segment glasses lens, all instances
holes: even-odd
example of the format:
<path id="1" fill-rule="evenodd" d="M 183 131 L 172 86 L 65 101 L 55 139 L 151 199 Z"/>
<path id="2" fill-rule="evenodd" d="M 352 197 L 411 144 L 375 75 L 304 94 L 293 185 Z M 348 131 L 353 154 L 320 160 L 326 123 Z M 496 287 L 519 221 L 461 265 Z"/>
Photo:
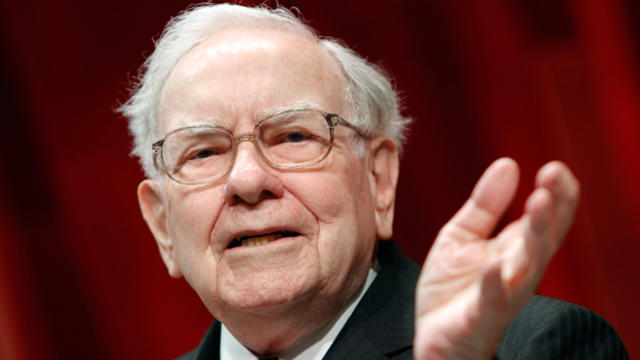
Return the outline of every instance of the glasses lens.
<path id="1" fill-rule="evenodd" d="M 163 147 L 163 161 L 169 176 L 182 183 L 195 183 L 214 180 L 224 175 L 231 164 L 233 148 L 233 138 L 225 131 L 212 127 L 193 127 L 183 129 L 168 136 L 165 140 Z"/>
<path id="2" fill-rule="evenodd" d="M 295 111 L 278 115 L 268 119 L 259 124 L 256 135 L 259 145 L 264 156 L 275 165 L 282 167 L 298 167 L 307 165 L 323 158 L 330 149 L 331 141 L 331 133 L 327 121 L 322 114 L 314 111 Z"/>

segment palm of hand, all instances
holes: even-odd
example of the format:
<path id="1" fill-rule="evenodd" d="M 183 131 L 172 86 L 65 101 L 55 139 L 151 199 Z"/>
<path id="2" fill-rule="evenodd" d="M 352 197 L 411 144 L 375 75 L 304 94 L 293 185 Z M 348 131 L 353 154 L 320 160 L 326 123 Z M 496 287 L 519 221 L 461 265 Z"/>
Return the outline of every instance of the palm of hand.
<path id="1" fill-rule="evenodd" d="M 475 359 L 490 358 L 508 323 L 527 302 L 541 278 L 548 262 L 555 252 L 572 220 L 578 197 L 578 183 L 565 165 L 557 162 L 548 164 L 539 171 L 536 180 L 536 189 L 529 197 L 522 217 L 508 225 L 493 239 L 487 239 L 511 202 L 517 188 L 518 176 L 517 164 L 509 159 L 500 159 L 491 165 L 479 181 L 470 198 L 452 219 L 441 230 L 425 262 L 416 290 L 416 329 L 414 343 L 414 353 L 417 359 Z"/>

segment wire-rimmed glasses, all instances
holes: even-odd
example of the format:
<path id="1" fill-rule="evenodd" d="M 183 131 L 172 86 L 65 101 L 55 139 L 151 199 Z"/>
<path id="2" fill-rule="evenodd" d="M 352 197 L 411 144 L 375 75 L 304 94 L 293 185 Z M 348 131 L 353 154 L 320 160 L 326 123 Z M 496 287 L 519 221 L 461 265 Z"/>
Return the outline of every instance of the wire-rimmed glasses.
<path id="1" fill-rule="evenodd" d="M 182 127 L 169 132 L 152 145 L 154 161 L 157 167 L 173 180 L 179 183 L 191 185 L 212 183 L 225 176 L 230 170 L 235 160 L 238 144 L 243 141 L 251 141 L 260 157 L 270 166 L 280 169 L 294 169 L 312 166 L 327 158 L 333 146 L 335 129 L 339 124 L 355 130 L 361 137 L 366 137 L 363 132 L 337 115 L 314 109 L 304 110 L 286 110 L 275 114 L 257 122 L 252 133 L 246 133 L 235 136 L 225 128 L 210 124 L 202 124 Z"/>

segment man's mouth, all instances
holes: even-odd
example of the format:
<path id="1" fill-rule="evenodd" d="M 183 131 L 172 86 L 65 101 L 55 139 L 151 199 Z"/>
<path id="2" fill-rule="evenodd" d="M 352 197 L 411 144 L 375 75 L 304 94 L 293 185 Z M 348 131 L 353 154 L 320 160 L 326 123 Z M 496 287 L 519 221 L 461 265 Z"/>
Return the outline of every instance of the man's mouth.
<path id="1" fill-rule="evenodd" d="M 244 235 L 234 238 L 229 245 L 228 248 L 229 249 L 240 246 L 244 247 L 248 247 L 262 245 L 266 244 L 284 237 L 289 237 L 298 236 L 300 233 L 289 231 L 277 231 L 273 232 L 261 234 L 248 235 Z"/>

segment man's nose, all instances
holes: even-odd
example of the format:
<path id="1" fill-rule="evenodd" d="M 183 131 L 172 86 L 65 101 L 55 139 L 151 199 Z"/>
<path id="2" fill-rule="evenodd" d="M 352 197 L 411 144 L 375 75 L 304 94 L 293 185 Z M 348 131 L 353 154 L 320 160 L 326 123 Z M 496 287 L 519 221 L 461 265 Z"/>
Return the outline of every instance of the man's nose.
<path id="1" fill-rule="evenodd" d="M 254 145 L 249 141 L 242 141 L 238 146 L 235 161 L 227 177 L 225 187 L 225 195 L 227 202 L 231 204 L 240 203 L 244 203 L 252 205 L 259 203 L 262 199 L 281 197 L 284 191 L 283 185 L 270 166 L 264 162 Z"/>

